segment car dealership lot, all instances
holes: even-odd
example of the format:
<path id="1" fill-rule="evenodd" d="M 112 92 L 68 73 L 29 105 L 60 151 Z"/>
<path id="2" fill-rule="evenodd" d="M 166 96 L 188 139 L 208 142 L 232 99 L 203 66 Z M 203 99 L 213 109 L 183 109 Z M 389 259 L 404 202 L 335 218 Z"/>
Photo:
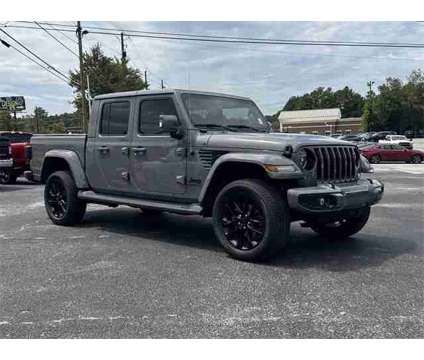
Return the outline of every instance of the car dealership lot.
<path id="1" fill-rule="evenodd" d="M 382 202 L 375 207 L 369 223 L 351 242 L 333 243 L 296 224 L 292 224 L 292 243 L 285 252 L 270 262 L 258 264 L 245 263 L 229 258 L 216 241 L 209 220 L 167 214 L 155 219 L 144 218 L 139 210 L 122 207 L 114 209 L 90 205 L 83 224 L 70 229 L 52 225 L 44 212 L 42 195 L 43 187 L 22 181 L 17 185 L 0 185 L 0 337 L 295 337 L 424 337 L 424 265 L 423 261 L 424 187 L 424 164 L 378 164 L 374 175 L 385 182 L 386 192 Z"/>

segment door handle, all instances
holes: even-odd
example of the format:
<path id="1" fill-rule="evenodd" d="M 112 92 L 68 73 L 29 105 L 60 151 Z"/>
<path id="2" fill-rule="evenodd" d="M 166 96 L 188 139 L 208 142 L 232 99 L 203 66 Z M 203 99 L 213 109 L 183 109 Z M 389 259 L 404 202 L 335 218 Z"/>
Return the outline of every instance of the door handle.
<path id="1" fill-rule="evenodd" d="M 126 147 L 122 147 L 121 149 L 121 153 L 124 155 L 127 155 L 128 157 L 129 148 L 125 146 Z"/>
<path id="2" fill-rule="evenodd" d="M 98 151 L 102 153 L 106 153 L 109 152 L 109 147 L 105 146 L 101 146 L 97 148 Z"/>
<path id="3" fill-rule="evenodd" d="M 145 147 L 136 147 L 132 149 L 134 154 L 136 155 L 141 154 L 145 154 L 147 150 Z"/>

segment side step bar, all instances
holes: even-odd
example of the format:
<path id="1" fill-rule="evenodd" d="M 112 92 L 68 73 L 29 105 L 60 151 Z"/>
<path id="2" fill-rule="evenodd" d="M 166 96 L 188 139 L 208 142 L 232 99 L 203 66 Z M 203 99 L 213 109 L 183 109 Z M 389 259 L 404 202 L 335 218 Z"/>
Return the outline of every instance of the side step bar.
<path id="1" fill-rule="evenodd" d="M 126 205 L 132 207 L 151 209 L 173 212 L 173 213 L 197 215 L 201 214 L 202 210 L 203 210 L 200 204 L 181 204 L 168 202 L 131 198 L 113 195 L 96 193 L 93 191 L 79 191 L 78 196 L 79 198 L 88 202 L 106 205 Z"/>

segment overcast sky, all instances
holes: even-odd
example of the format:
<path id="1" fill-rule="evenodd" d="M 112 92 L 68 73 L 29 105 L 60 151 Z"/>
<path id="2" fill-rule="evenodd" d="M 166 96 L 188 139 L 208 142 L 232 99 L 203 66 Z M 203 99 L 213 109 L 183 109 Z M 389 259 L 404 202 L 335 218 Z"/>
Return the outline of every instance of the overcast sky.
<path id="1" fill-rule="evenodd" d="M 372 80 L 379 84 L 388 76 L 405 79 L 414 68 L 424 68 L 424 49 L 400 49 L 300 46 L 228 44 L 191 42 L 137 38 L 126 39 L 127 51 L 131 66 L 148 71 L 152 89 L 159 88 L 162 78 L 168 87 L 201 89 L 232 93 L 252 97 L 266 114 L 272 114 L 283 107 L 290 96 L 303 94 L 319 86 L 331 87 L 336 90 L 346 85 L 365 95 L 367 81 Z M 220 22 L 86 22 L 82 24 L 139 30 L 189 33 L 194 34 L 304 40 L 394 42 L 424 43 L 424 23 L 415 22 Z M 27 111 L 32 112 L 34 106 L 41 106 L 51 113 L 60 113 L 73 110 L 71 103 L 73 92 L 71 88 L 12 49 L 0 45 L 0 96 L 23 95 L 27 101 Z M 7 31 L 53 65 L 64 72 L 77 67 L 78 59 L 43 31 L 24 29 L 6 28 Z M 85 50 L 99 41 L 107 55 L 120 56 L 120 43 L 118 37 L 89 34 L 83 38 Z M 54 34 L 77 53 L 77 44 L 59 33 Z M 0 39 L 11 41 L 0 32 Z M 67 37 L 75 38 L 74 33 L 67 33 Z M 9 21 L 9 25 L 17 24 Z"/>

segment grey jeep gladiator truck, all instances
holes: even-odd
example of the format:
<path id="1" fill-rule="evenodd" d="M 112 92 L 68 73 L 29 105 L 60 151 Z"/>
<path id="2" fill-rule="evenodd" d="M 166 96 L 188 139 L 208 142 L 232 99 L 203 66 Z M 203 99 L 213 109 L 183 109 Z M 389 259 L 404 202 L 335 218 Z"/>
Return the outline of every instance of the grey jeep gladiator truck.
<path id="1" fill-rule="evenodd" d="M 355 145 L 328 137 L 299 134 L 272 133 L 264 116 L 252 100 L 243 97 L 207 92 L 165 89 L 160 91 L 137 91 L 108 94 L 94 97 L 87 135 L 37 135 L 32 138 L 33 154 L 31 179 L 45 183 L 44 195 L 46 211 L 53 223 L 60 225 L 75 225 L 83 219 L 87 202 L 112 206 L 125 205 L 142 209 L 144 214 L 156 214 L 164 212 L 211 217 L 216 236 L 227 252 L 234 257 L 243 260 L 258 260 L 274 255 L 288 243 L 290 222 L 299 221 L 319 234 L 336 239 L 346 238 L 360 231 L 369 218 L 371 206 L 382 198 L 384 187 L 378 180 L 363 177 L 363 173 L 372 171 L 366 159 L 362 157 Z"/>

